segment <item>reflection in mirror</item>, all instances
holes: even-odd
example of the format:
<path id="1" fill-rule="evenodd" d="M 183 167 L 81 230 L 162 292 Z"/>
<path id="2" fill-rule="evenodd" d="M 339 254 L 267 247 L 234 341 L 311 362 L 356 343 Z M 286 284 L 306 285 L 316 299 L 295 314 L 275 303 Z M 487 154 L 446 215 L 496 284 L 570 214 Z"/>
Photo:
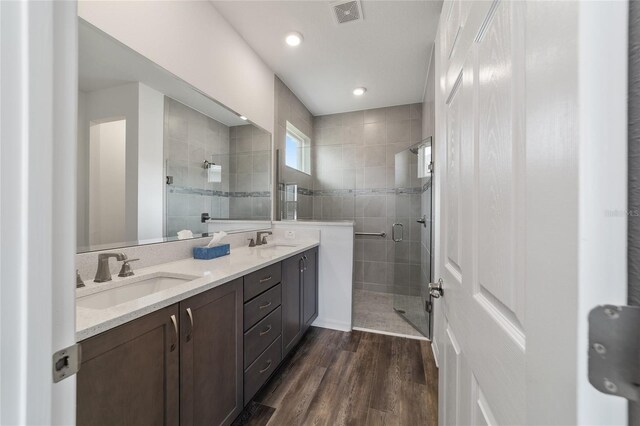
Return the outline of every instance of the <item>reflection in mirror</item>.
<path id="1" fill-rule="evenodd" d="M 228 231 L 266 228 L 271 218 L 271 135 L 201 93 L 186 83 L 84 21 L 80 19 L 79 33 L 78 162 L 78 195 L 77 236 L 78 252 L 165 241 L 178 238 L 179 230 L 196 237 L 222 228 Z"/>

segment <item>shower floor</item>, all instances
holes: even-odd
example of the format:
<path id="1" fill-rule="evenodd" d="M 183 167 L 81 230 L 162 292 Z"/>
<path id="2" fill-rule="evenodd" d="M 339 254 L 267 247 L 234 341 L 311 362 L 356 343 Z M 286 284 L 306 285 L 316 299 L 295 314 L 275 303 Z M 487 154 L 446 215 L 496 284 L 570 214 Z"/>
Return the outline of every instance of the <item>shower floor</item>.
<path id="1" fill-rule="evenodd" d="M 358 328 L 397 334 L 425 339 L 425 337 L 421 334 L 399 315 L 394 310 L 394 295 L 392 294 L 356 289 L 353 296 L 353 327 Z M 407 298 L 407 303 L 403 303 L 403 306 L 410 306 L 409 303 L 415 303 L 417 308 L 421 306 L 422 302 L 420 297 L 412 296 L 401 296 Z"/>

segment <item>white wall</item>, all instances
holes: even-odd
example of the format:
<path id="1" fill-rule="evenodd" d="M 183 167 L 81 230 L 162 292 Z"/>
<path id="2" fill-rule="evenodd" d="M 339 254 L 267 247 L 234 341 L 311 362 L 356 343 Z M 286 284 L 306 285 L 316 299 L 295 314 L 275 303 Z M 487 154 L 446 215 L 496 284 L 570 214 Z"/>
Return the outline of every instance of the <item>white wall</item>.
<path id="1" fill-rule="evenodd" d="M 120 119 L 92 125 L 90 129 L 90 177 L 89 181 L 90 191 L 90 201 L 89 244 L 94 245 L 126 241 L 126 173 L 126 131 L 127 123 L 125 119 Z"/>
<path id="2" fill-rule="evenodd" d="M 194 86 L 238 113 L 246 116 L 256 124 L 273 133 L 274 117 L 274 74 L 240 36 L 208 1 L 99 1 L 81 0 L 78 5 L 79 16 Z"/>
<path id="3" fill-rule="evenodd" d="M 77 230 L 76 241 L 77 247 L 84 247 L 89 245 L 89 151 L 88 143 L 89 137 L 89 126 L 86 117 L 86 96 L 84 92 L 78 91 L 78 107 L 77 130 L 77 211 L 76 219 L 77 221 Z"/>
<path id="4" fill-rule="evenodd" d="M 139 96 L 138 162 L 138 240 L 142 240 L 158 238 L 163 235 L 163 229 L 164 160 L 163 156 L 164 106 L 164 95 L 143 84 L 139 84 Z"/>
<path id="5" fill-rule="evenodd" d="M 353 271 L 354 241 L 354 223 L 347 221 L 341 223 L 335 222 L 276 221 L 272 223 L 275 240 L 284 240 L 286 230 L 294 230 L 296 239 L 304 240 L 319 233 L 320 237 L 319 256 L 319 280 L 318 284 L 319 310 L 318 316 L 312 325 L 319 327 L 343 331 L 351 331 L 352 325 Z"/>
<path id="6" fill-rule="evenodd" d="M 84 116 L 85 122 L 84 126 L 89 126 L 89 122 L 99 122 L 119 118 L 125 118 L 127 123 L 126 130 L 126 206 L 127 210 L 126 217 L 126 241 L 137 240 L 138 173 L 138 83 L 131 83 L 106 89 L 89 92 L 84 95 L 86 107 Z"/>

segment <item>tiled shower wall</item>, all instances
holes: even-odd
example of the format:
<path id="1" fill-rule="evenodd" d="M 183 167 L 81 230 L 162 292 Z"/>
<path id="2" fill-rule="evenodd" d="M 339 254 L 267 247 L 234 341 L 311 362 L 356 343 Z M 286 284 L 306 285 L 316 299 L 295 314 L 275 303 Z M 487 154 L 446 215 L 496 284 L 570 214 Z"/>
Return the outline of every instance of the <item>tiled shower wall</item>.
<path id="1" fill-rule="evenodd" d="M 421 216 L 422 186 L 417 184 L 396 192 L 395 155 L 420 141 L 422 137 L 422 104 L 415 104 L 313 117 L 293 93 L 276 76 L 275 83 L 275 148 L 280 150 L 283 159 L 287 120 L 304 133 L 311 136 L 311 176 L 281 165 L 280 183 L 294 183 L 298 185 L 297 219 L 333 220 L 342 219 L 355 220 L 356 231 L 369 232 L 386 232 L 386 238 L 356 236 L 355 253 L 355 287 L 369 290 L 416 295 L 421 291 L 414 283 L 420 282 L 420 262 L 422 254 L 421 239 L 425 233 L 415 221 Z M 391 225 L 401 217 L 406 224 L 404 242 L 394 243 L 391 238 Z"/>
<path id="2" fill-rule="evenodd" d="M 312 139 L 311 144 L 314 145 L 313 134 L 313 116 L 296 96 L 279 78 L 275 76 L 275 149 L 280 150 L 281 155 L 280 168 L 280 183 L 289 184 L 294 183 L 298 185 L 297 219 L 311 219 L 313 215 L 313 199 L 310 194 L 313 187 L 314 166 L 312 161 L 311 175 L 303 173 L 299 171 L 285 166 L 284 162 L 286 123 L 289 122 L 299 130 Z"/>
<path id="3" fill-rule="evenodd" d="M 231 155 L 229 159 L 229 217 L 236 219 L 267 220 L 271 219 L 271 135 L 267 132 L 253 125 L 247 125 L 230 127 L 230 147 Z"/>
<path id="4" fill-rule="evenodd" d="M 225 193 L 229 193 L 229 166 L 228 162 L 229 146 L 229 127 L 169 97 L 165 97 L 165 130 L 164 128 L 166 174 L 173 177 L 173 184 L 167 186 L 166 197 L 166 236 L 176 236 L 177 230 L 188 229 L 195 233 L 206 233 L 206 225 L 200 222 L 200 214 L 207 211 L 212 217 L 229 218 L 229 200 Z M 223 177 L 221 183 L 208 183 L 206 170 L 202 167 L 205 160 L 211 161 L 215 157 L 216 164 L 222 164 Z"/>
<path id="5" fill-rule="evenodd" d="M 166 174 L 173 177 L 173 184 L 167 185 L 166 198 L 166 237 L 176 236 L 177 230 L 188 229 L 195 233 L 207 233 L 207 225 L 201 222 L 201 214 L 207 212 L 213 219 L 228 219 L 270 220 L 271 216 L 271 137 L 269 133 L 251 124 L 229 127 L 173 99 L 165 97 L 165 154 Z M 222 182 L 210 183 L 207 179 L 207 170 L 202 166 L 205 160 L 222 166 Z"/>
<path id="6" fill-rule="evenodd" d="M 409 283 L 419 282 L 420 273 L 421 235 L 420 225 L 414 222 L 421 216 L 421 188 L 406 188 L 396 195 L 396 155 L 422 140 L 422 104 L 413 104 L 315 117 L 312 156 L 314 175 L 313 200 L 313 218 L 319 220 L 351 219 L 356 221 L 356 232 L 386 232 L 386 237 L 356 237 L 355 254 L 355 288 L 406 294 L 419 294 L 419 288 Z M 394 243 L 391 238 L 391 225 L 399 217 L 406 218 L 405 237 L 402 243 Z"/>

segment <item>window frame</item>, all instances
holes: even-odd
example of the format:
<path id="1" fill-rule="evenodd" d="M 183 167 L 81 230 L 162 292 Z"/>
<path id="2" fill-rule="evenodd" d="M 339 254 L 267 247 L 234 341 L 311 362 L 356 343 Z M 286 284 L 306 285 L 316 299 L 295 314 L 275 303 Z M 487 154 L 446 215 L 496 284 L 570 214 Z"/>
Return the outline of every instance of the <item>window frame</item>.
<path id="1" fill-rule="evenodd" d="M 288 121 L 286 122 L 285 137 L 285 158 L 284 165 L 289 168 L 298 172 L 311 176 L 311 160 L 310 155 L 311 143 L 311 139 L 305 134 Z M 286 160 L 287 156 L 287 139 L 289 136 L 298 141 L 299 141 L 302 147 L 297 149 L 302 153 L 301 157 L 297 152 L 298 164 L 300 164 L 301 169 L 289 165 Z M 307 150 L 307 154 L 305 154 L 305 149 Z"/>

